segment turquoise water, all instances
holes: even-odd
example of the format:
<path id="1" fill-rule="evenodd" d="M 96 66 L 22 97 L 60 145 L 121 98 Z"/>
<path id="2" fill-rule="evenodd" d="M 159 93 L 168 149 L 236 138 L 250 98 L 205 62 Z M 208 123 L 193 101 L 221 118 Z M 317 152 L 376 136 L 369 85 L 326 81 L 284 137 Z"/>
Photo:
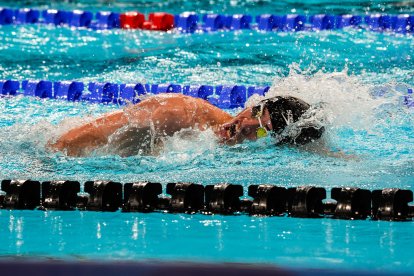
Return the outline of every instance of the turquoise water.
<path id="1" fill-rule="evenodd" d="M 221 261 L 275 264 L 292 268 L 340 268 L 349 270 L 394 271 L 412 272 L 413 260 L 410 253 L 412 248 L 412 223 L 404 223 L 318 219 L 303 219 L 274 217 L 268 218 L 259 218 L 244 216 L 222 216 L 122 213 L 74 212 L 11 211 L 0 210 L 2 219 L 0 225 L 3 229 L 1 249 L 2 255 L 35 256 L 41 258 L 60 258 L 72 260 L 100 259 L 135 260 L 178 260 L 204 262 L 216 262 Z"/>
<path id="2" fill-rule="evenodd" d="M 327 188 L 345 185 L 372 189 L 395 187 L 414 190 L 414 112 L 400 104 L 401 98 L 414 83 L 414 37 L 352 29 L 329 32 L 265 33 L 250 31 L 190 35 L 116 30 L 100 32 L 49 26 L 0 26 L 0 79 L 31 79 L 97 81 L 121 83 L 154 83 L 271 85 L 271 94 L 289 94 L 301 97 L 312 104 L 324 103 L 327 121 L 325 141 L 327 149 L 344 151 L 350 159 L 333 158 L 295 148 L 275 148 L 270 139 L 229 147 L 218 145 L 210 132 L 201 133 L 191 139 L 185 139 L 179 135 L 170 139 L 160 156 L 135 156 L 124 158 L 101 151 L 87 158 L 72 158 L 46 151 L 45 144 L 73 126 L 120 107 L 16 97 L 0 99 L 0 179 L 29 178 L 38 180 L 67 179 L 82 181 L 93 179 L 109 179 L 124 182 L 147 180 L 162 182 L 189 181 L 205 184 L 227 182 L 244 185 L 270 183 L 288 187 L 300 185 L 316 185 Z M 397 271 L 414 272 L 410 249 L 414 247 L 413 222 L 401 223 L 318 219 L 267 218 L 163 214 L 17 211 L 0 210 L 0 255 L 72 259 L 157 259 L 217 262 L 227 261 L 269 263 L 281 266 Z M 340 6 L 330 5 L 325 1 L 212 1 L 208 3 L 165 1 L 109 2 L 110 7 L 99 1 L 53 3 L 31 2 L 32 7 L 81 8 L 95 10 L 129 10 L 142 7 L 143 12 L 164 10 L 173 13 L 188 10 L 199 12 L 222 11 L 233 13 L 247 12 L 252 14 L 300 12 L 309 13 L 335 12 L 358 13 L 381 11 L 388 13 L 414 12 L 412 6 L 395 1 L 342 1 Z M 16 1 L 13 7 L 22 7 L 27 3 Z M 0 1 L 0 6 L 11 6 Z"/>

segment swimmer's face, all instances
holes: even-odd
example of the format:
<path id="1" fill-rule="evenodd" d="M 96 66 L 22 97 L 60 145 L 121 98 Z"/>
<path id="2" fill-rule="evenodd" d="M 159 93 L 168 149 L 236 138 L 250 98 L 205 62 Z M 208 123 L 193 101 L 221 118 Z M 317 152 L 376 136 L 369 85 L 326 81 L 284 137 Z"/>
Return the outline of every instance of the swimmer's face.
<path id="1" fill-rule="evenodd" d="M 220 133 L 224 143 L 231 145 L 242 142 L 247 139 L 252 141 L 257 140 L 257 131 L 260 126 L 259 120 L 261 120 L 262 125 L 268 130 L 272 130 L 271 122 L 270 117 L 268 110 L 264 108 L 262 116 L 259 118 L 252 116 L 252 108 L 247 108 L 240 113 L 232 120 L 230 122 L 223 125 Z"/>

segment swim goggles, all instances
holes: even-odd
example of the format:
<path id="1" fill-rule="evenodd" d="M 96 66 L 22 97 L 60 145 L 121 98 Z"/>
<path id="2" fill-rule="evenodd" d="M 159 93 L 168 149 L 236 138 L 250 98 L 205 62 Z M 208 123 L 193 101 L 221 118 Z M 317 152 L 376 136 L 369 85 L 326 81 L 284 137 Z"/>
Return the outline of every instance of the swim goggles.
<path id="1" fill-rule="evenodd" d="M 261 118 L 263 115 L 264 107 L 266 103 L 267 102 L 262 102 L 261 104 L 253 107 L 252 110 L 252 117 L 257 118 L 260 126 L 257 130 L 256 132 L 256 136 L 257 138 L 261 138 L 266 137 L 268 132 L 266 128 L 264 127 L 262 123 Z"/>

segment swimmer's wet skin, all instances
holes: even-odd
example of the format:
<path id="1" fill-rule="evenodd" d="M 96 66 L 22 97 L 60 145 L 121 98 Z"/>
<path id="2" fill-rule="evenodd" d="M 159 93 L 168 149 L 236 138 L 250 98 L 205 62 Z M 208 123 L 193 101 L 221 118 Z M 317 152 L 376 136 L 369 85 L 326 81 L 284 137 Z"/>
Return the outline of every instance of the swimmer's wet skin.
<path id="1" fill-rule="evenodd" d="M 162 139 L 184 129 L 194 129 L 202 131 L 211 128 L 217 136 L 220 142 L 229 145 L 240 143 L 247 139 L 253 141 L 265 136 L 269 132 L 274 136 L 282 135 L 285 128 L 297 121 L 311 107 L 302 100 L 292 97 L 276 97 L 262 101 L 256 107 L 248 107 L 234 117 L 204 100 L 179 94 L 159 94 L 135 105 L 129 106 L 122 110 L 107 114 L 91 122 L 71 130 L 64 134 L 54 142 L 50 141 L 49 146 L 52 150 L 65 152 L 68 156 L 86 156 L 98 148 L 108 145 L 118 149 L 117 155 L 126 156 L 141 154 L 153 154 L 162 144 Z M 276 142 L 291 144 L 305 144 L 320 138 L 324 130 L 323 127 L 316 128 L 309 125 L 304 131 L 297 132 L 294 137 L 285 137 Z"/>

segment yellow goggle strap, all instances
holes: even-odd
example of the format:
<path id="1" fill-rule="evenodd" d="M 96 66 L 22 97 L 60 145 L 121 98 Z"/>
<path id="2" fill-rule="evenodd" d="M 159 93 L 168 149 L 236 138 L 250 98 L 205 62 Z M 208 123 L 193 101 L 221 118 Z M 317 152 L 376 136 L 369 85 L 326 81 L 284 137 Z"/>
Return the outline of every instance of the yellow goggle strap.
<path id="1" fill-rule="evenodd" d="M 256 134 L 257 138 L 262 138 L 267 136 L 267 131 L 263 126 L 261 120 L 264 105 L 262 104 L 260 107 L 260 111 L 256 116 L 257 120 L 258 119 L 260 127 L 257 129 Z"/>

